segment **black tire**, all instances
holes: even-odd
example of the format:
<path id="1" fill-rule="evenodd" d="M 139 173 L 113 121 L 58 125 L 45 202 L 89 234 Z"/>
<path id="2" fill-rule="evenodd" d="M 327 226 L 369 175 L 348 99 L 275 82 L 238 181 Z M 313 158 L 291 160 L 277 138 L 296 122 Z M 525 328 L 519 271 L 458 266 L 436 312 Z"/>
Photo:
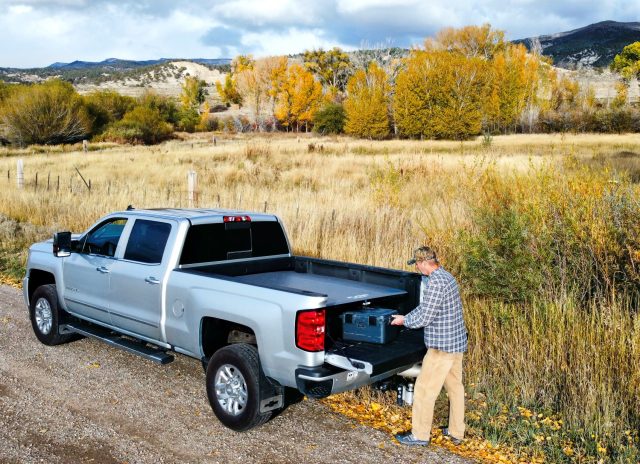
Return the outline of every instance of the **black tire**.
<path id="1" fill-rule="evenodd" d="M 41 343 L 51 346 L 69 342 L 77 338 L 70 334 L 59 335 L 59 325 L 63 323 L 64 318 L 66 314 L 58 305 L 58 298 L 55 284 L 48 284 L 40 286 L 36 289 L 30 301 L 30 318 L 33 330 L 36 336 Z"/>
<path id="2" fill-rule="evenodd" d="M 272 412 L 260 413 L 260 405 L 265 385 L 268 381 L 261 369 L 257 348 L 247 344 L 233 344 L 220 349 L 209 360 L 206 373 L 206 386 L 208 398 L 214 413 L 223 425 L 233 430 L 241 432 L 246 431 L 263 424 L 271 417 Z M 216 377 L 219 375 L 230 380 L 226 384 L 227 389 L 216 391 Z M 240 397 L 245 399 L 244 404 L 236 399 Z"/>

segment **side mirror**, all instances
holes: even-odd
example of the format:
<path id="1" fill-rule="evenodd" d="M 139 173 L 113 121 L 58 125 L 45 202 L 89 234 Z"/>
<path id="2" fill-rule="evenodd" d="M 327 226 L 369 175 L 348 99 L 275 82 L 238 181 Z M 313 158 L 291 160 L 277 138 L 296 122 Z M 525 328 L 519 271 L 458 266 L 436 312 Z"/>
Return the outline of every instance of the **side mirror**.
<path id="1" fill-rule="evenodd" d="M 54 256 L 59 257 L 66 257 L 70 256 L 71 252 L 71 232 L 58 232 L 53 234 L 53 252 Z"/>

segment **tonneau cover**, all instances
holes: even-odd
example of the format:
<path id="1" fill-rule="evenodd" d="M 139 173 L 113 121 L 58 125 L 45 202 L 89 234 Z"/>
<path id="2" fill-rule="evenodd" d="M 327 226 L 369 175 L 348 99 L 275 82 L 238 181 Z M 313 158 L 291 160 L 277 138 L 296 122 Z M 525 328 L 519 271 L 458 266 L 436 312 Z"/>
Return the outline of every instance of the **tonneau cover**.
<path id="1" fill-rule="evenodd" d="M 290 289 L 302 292 L 311 292 L 327 296 L 326 306 L 330 306 L 369 300 L 376 298 L 407 294 L 405 290 L 346 279 L 328 276 L 304 273 L 300 273 L 293 271 L 276 271 L 232 277 L 234 281 L 265 287 L 284 290 Z"/>

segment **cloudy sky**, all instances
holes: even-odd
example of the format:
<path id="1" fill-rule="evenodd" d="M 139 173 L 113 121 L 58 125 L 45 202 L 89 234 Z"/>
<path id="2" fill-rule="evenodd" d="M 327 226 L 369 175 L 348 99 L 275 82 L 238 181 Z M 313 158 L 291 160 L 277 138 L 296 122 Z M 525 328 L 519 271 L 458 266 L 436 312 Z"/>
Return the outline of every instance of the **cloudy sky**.
<path id="1" fill-rule="evenodd" d="M 240 53 L 252 53 L 256 56 L 296 53 L 313 48 L 340 46 L 345 49 L 357 49 L 364 43 L 371 45 L 390 43 L 394 46 L 409 47 L 444 27 L 488 23 L 507 32 L 507 37 L 513 39 L 570 30 L 603 20 L 640 21 L 640 0 L 344 0 L 51 0 L 0 0 L 0 67 L 41 67 L 56 62 L 69 62 L 74 60 L 97 61 L 112 57 L 127 59 L 154 59 L 164 57 L 203 58 L 231 58 Z"/>

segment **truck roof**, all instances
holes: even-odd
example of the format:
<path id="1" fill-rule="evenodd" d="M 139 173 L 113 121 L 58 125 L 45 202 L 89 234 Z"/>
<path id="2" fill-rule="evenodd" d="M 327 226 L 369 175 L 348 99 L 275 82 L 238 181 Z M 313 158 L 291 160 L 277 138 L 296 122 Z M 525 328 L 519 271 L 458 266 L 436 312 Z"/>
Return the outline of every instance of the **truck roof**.
<path id="1" fill-rule="evenodd" d="M 251 220 L 270 221 L 278 220 L 275 215 L 255 212 L 225 209 L 203 209 L 199 208 L 195 209 L 179 208 L 151 208 L 149 209 L 132 209 L 120 212 L 121 214 L 149 216 L 168 219 L 189 220 L 192 224 L 201 223 L 222 221 L 225 216 L 249 216 Z"/>

